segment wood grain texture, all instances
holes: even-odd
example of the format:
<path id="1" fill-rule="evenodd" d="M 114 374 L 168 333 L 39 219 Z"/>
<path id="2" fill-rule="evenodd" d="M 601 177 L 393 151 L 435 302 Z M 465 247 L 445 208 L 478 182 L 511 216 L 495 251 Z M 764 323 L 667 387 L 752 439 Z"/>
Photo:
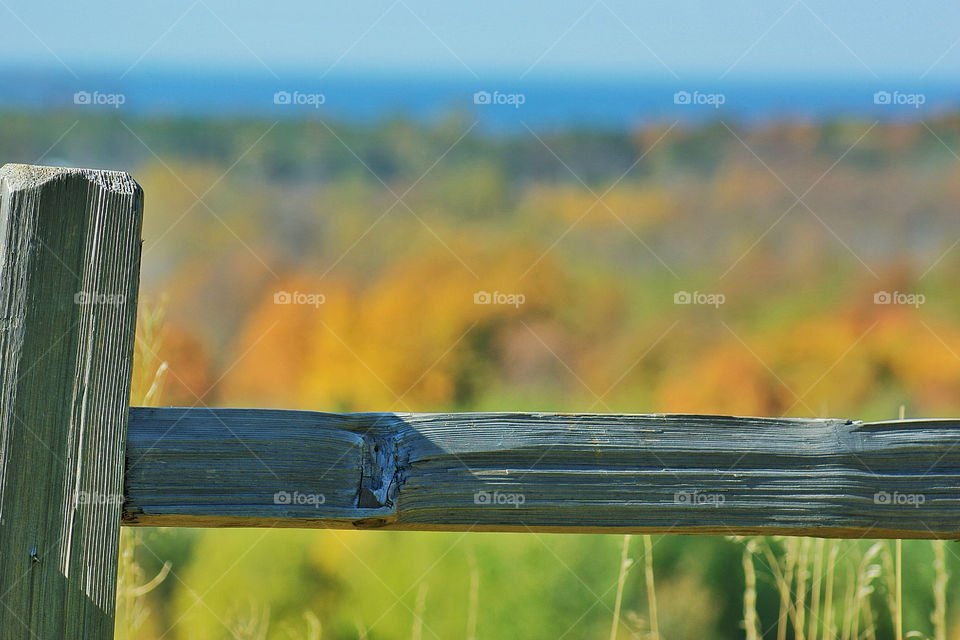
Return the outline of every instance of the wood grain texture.
<path id="1" fill-rule="evenodd" d="M 510 413 L 416 414 L 339 414 L 276 410 L 228 409 L 132 408 L 127 453 L 124 524 L 151 526 L 265 526 L 439 530 L 810 535 L 828 537 L 960 538 L 960 420 L 941 420 L 868 423 L 847 420 L 740 418 L 721 416 Z"/>
<path id="2" fill-rule="evenodd" d="M 113 632 L 123 459 L 138 287 L 142 190 L 128 175 L 115 172 L 6 165 L 0 171 L 0 440 L 0 638 L 112 638 Z"/>

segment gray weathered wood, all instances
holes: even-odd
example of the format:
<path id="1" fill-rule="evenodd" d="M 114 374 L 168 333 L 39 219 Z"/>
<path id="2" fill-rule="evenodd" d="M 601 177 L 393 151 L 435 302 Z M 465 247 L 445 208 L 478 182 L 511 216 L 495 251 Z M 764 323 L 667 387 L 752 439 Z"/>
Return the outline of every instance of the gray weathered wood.
<path id="1" fill-rule="evenodd" d="M 960 538 L 960 420 L 941 420 L 868 423 L 842 420 L 743 418 L 717 416 L 494 413 L 434 414 L 336 414 L 277 410 L 153 408 L 131 408 L 127 456 L 125 524 L 152 526 L 263 526 L 453 530 L 619 532 L 697 534 L 772 534 L 854 537 Z"/>
<path id="2" fill-rule="evenodd" d="M 0 169 L 0 410 L 0 638 L 111 638 L 113 633 L 123 456 L 138 288 L 142 191 L 128 175 L 115 172 L 8 165 Z"/>

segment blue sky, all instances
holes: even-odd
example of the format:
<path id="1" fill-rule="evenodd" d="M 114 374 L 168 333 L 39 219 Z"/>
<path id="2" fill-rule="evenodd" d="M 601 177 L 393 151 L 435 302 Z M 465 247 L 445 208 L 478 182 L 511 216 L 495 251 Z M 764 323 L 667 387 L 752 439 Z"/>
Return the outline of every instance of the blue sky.
<path id="1" fill-rule="evenodd" d="M 763 76 L 848 76 L 863 79 L 945 79 L 960 74 L 960 2 L 830 2 L 814 0 L 716 2 L 677 0 L 638 3 L 609 0 L 458 3 L 410 0 L 324 3 L 297 1 L 261 3 L 214 0 L 175 0 L 159 3 L 108 1 L 46 3 L 33 0 L 0 0 L 0 52 L 7 63 L 80 70 L 99 68 L 133 73 L 152 68 L 227 70 L 279 76 L 294 72 L 350 74 L 369 71 L 441 73 L 460 76 L 532 78 L 565 74 L 685 78 L 693 76 L 736 79 Z"/>

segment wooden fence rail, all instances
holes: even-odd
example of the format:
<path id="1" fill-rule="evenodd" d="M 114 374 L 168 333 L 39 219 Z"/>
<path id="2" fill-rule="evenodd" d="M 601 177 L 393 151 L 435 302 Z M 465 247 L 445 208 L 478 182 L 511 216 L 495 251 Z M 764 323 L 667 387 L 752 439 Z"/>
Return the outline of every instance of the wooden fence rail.
<path id="1" fill-rule="evenodd" d="M 152 526 L 273 526 L 440 530 L 809 535 L 827 537 L 960 538 L 960 420 L 876 422 L 711 416 L 518 413 L 403 414 L 386 413 L 342 414 L 277 410 L 174 408 L 131 408 L 128 438 L 124 524 Z"/>
<path id="2" fill-rule="evenodd" d="M 115 172 L 6 165 L 0 175 L 0 638 L 112 638 L 119 526 L 265 526 L 419 530 L 778 534 L 841 537 L 960 538 L 960 420 L 922 420 L 867 423 L 852 420 L 749 418 L 719 416 L 517 413 L 404 414 L 396 413 L 337 414 L 280 410 L 128 407 L 138 284 L 142 191 L 128 175 Z"/>

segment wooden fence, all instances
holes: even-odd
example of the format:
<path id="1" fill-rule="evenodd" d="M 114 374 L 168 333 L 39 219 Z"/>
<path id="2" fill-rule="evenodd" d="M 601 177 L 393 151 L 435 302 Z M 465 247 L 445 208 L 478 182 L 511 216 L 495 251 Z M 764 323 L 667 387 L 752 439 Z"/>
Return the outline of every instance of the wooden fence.
<path id="1" fill-rule="evenodd" d="M 119 526 L 294 527 L 413 530 L 768 534 L 844 537 L 960 538 L 960 420 L 863 421 L 682 415 L 511 413 L 410 414 L 392 413 L 339 414 L 280 410 L 128 407 L 137 301 L 143 193 L 129 175 L 117 172 L 7 165 L 0 170 L 0 604 L 0 638 L 111 638 L 113 632 Z"/>

